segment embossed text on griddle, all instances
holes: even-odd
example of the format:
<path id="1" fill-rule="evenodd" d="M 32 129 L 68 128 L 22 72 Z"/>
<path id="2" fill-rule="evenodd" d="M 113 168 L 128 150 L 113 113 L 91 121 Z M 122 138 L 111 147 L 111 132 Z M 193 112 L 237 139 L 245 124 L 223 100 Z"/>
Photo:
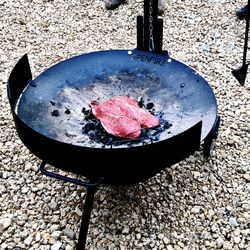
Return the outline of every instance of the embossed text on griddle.
<path id="1" fill-rule="evenodd" d="M 160 66 L 164 66 L 167 62 L 167 59 L 163 59 L 155 56 L 151 56 L 139 54 L 135 54 L 131 55 L 132 59 L 135 60 L 139 60 L 143 62 L 147 62 L 160 65 Z"/>

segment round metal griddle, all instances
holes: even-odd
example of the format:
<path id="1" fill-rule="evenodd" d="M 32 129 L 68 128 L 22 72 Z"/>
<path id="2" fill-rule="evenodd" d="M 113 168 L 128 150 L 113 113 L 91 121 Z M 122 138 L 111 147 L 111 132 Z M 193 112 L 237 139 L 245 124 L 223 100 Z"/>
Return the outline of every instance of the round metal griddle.
<path id="1" fill-rule="evenodd" d="M 28 80 L 22 91 L 16 95 L 16 103 L 12 106 L 16 117 L 17 125 L 20 136 L 27 147 L 40 158 L 57 167 L 63 169 L 89 177 L 104 177 L 104 182 L 111 183 L 115 182 L 120 183 L 133 182 L 146 179 L 168 166 L 180 161 L 195 151 L 200 144 L 207 136 L 213 127 L 217 116 L 217 108 L 214 94 L 207 82 L 191 68 L 171 58 L 166 54 L 159 54 L 138 50 L 114 50 L 112 51 L 103 51 L 80 55 L 61 62 L 48 69 L 33 80 Z M 162 111 L 164 119 L 173 124 L 170 128 L 161 133 L 159 141 L 149 143 L 139 142 L 132 145 L 126 144 L 102 148 L 101 144 L 95 143 L 82 133 L 82 129 L 84 122 L 83 108 L 89 108 L 90 101 L 95 100 L 102 101 L 118 95 L 129 95 L 134 98 L 142 97 L 153 102 L 156 111 Z M 59 111 L 60 116 L 53 116 L 52 113 L 55 109 Z"/>

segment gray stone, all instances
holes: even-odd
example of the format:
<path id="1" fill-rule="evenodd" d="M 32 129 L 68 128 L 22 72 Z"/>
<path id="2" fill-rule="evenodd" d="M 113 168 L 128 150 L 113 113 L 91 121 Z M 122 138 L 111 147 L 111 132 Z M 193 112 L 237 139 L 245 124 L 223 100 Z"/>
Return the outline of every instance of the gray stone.
<path id="1" fill-rule="evenodd" d="M 8 217 L 6 218 L 4 218 L 0 219 L 0 231 L 2 231 L 6 229 L 11 225 L 12 221 L 12 219 Z"/>
<path id="2" fill-rule="evenodd" d="M 24 240 L 24 244 L 29 246 L 33 240 L 33 237 L 32 236 L 29 236 Z"/>
<path id="3" fill-rule="evenodd" d="M 75 211 L 78 216 L 82 216 L 82 211 L 77 207 L 76 207 Z"/>
<path id="4" fill-rule="evenodd" d="M 57 209 L 57 203 L 53 201 L 51 201 L 48 205 L 50 208 L 54 210 Z"/>
<path id="5" fill-rule="evenodd" d="M 8 248 L 8 244 L 4 243 L 1 244 L 1 249 L 7 249 Z"/>
<path id="6" fill-rule="evenodd" d="M 168 249 L 166 250 L 174 250 L 174 248 L 170 245 L 169 244 L 166 248 Z"/>
<path id="7" fill-rule="evenodd" d="M 236 218 L 232 217 L 230 217 L 228 221 L 230 226 L 233 227 L 237 227 L 238 225 Z"/>
<path id="8" fill-rule="evenodd" d="M 239 244 L 241 242 L 241 238 L 237 236 L 238 237 L 234 237 L 233 240 L 235 244 Z"/>
<path id="9" fill-rule="evenodd" d="M 243 174 L 245 175 L 243 176 L 246 181 L 249 182 L 250 182 L 250 173 L 245 173 L 247 174 Z"/>
<path id="10" fill-rule="evenodd" d="M 136 234 L 136 239 L 140 240 L 141 238 L 141 234 L 139 233 Z"/>
<path id="11" fill-rule="evenodd" d="M 170 241 L 167 237 L 164 237 L 163 240 L 164 244 L 167 245 L 171 242 Z"/>
<path id="12" fill-rule="evenodd" d="M 192 206 L 191 213 L 193 214 L 197 214 L 201 213 L 202 208 L 200 207 L 202 206 L 194 206 L 193 208 Z"/>
<path id="13" fill-rule="evenodd" d="M 51 246 L 51 250 L 59 250 L 62 245 L 63 244 L 59 241 L 57 241 Z"/>
<path id="14" fill-rule="evenodd" d="M 124 227 L 123 231 L 122 229 L 122 234 L 129 234 L 130 230 L 130 228 L 128 227 Z"/>
<path id="15" fill-rule="evenodd" d="M 220 237 L 216 239 L 216 244 L 217 248 L 222 248 L 224 243 L 224 242 L 223 238 Z"/>
<path id="16" fill-rule="evenodd" d="M 205 52 L 210 52 L 210 48 L 208 44 L 204 43 L 203 45 L 202 43 L 202 50 Z"/>
<path id="17" fill-rule="evenodd" d="M 57 239 L 61 236 L 62 232 L 60 231 L 55 231 L 50 235 L 55 239 Z"/>
<path id="18" fill-rule="evenodd" d="M 211 230 L 212 232 L 216 232 L 217 231 L 217 227 L 214 225 L 212 225 Z"/>
<path id="19" fill-rule="evenodd" d="M 164 238 L 164 234 L 159 234 L 158 237 L 159 239 L 163 239 Z"/>
<path id="20" fill-rule="evenodd" d="M 75 237 L 75 232 L 71 229 L 67 227 L 61 232 L 64 232 L 62 233 L 71 239 L 74 239 Z"/>

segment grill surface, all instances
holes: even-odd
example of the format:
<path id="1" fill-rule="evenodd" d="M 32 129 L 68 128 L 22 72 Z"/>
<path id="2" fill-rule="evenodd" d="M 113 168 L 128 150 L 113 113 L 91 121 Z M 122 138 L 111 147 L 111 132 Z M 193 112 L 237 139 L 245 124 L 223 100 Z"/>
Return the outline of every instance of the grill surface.
<path id="1" fill-rule="evenodd" d="M 163 118 L 168 121 L 174 126 L 160 134 L 160 140 L 165 140 L 185 131 L 198 122 L 202 120 L 203 124 L 202 129 L 201 140 L 203 140 L 212 128 L 216 115 L 216 102 L 212 91 L 207 82 L 191 69 L 187 66 L 165 56 L 136 51 L 131 52 L 125 51 L 106 51 L 87 54 L 69 59 L 54 66 L 43 73 L 28 85 L 21 97 L 18 106 L 18 116 L 29 126 L 43 135 L 62 142 L 87 147 L 100 147 L 103 145 L 94 142 L 86 135 L 82 134 L 82 128 L 85 123 L 84 116 L 82 112 L 83 108 L 89 109 L 89 105 L 91 101 L 96 100 L 103 101 L 109 98 L 119 95 L 129 95 L 136 99 L 141 96 L 145 100 L 149 100 L 154 103 L 156 111 L 163 111 Z M 55 110 L 58 110 L 60 115 L 56 116 L 50 114 Z"/>

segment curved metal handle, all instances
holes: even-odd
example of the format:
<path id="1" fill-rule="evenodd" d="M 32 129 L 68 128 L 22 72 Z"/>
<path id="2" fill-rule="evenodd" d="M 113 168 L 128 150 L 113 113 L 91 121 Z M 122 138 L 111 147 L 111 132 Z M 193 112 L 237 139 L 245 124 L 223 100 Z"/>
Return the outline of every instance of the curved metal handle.
<path id="1" fill-rule="evenodd" d="M 98 181 L 90 182 L 85 182 L 81 180 L 72 178 L 65 176 L 52 172 L 49 171 L 45 169 L 45 166 L 46 164 L 43 160 L 40 166 L 40 170 L 42 173 L 43 174 L 50 177 L 55 178 L 59 180 L 63 180 L 63 181 L 72 183 L 89 188 L 90 187 L 97 187 L 102 183 L 103 179 L 101 176 Z"/>

